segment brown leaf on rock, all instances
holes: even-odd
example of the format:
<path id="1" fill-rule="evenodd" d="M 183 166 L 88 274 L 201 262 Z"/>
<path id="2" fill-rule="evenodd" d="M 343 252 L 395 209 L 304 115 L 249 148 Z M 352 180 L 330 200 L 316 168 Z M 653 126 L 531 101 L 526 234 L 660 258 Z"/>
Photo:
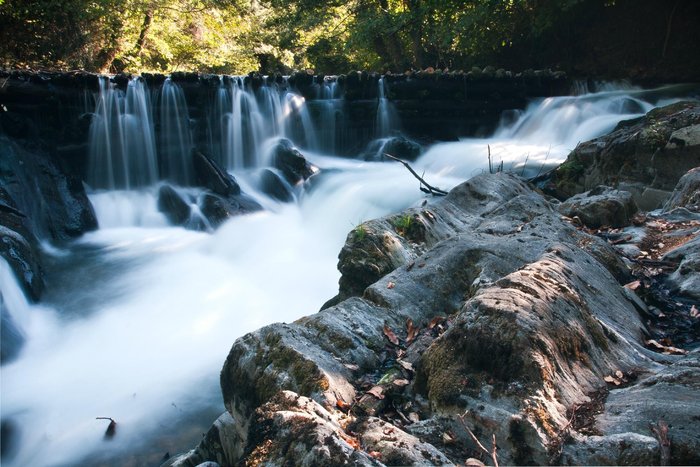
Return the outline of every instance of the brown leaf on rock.
<path id="1" fill-rule="evenodd" d="M 393 381 L 393 384 L 399 387 L 403 387 L 409 384 L 409 381 L 406 379 L 397 379 Z"/>
<path id="2" fill-rule="evenodd" d="M 407 336 L 406 340 L 407 344 L 409 344 L 415 339 L 418 334 L 420 328 L 414 325 L 412 318 L 408 318 L 406 322 L 407 330 Z"/>
<path id="3" fill-rule="evenodd" d="M 641 282 L 638 280 L 636 280 L 634 281 L 624 285 L 625 288 L 635 291 L 636 290 L 641 286 Z"/>
<path id="4" fill-rule="evenodd" d="M 412 372 L 415 370 L 414 369 L 413 365 L 409 362 L 408 362 L 401 360 L 397 360 L 397 363 L 403 368 L 408 371 Z"/>
<path id="5" fill-rule="evenodd" d="M 372 395 L 378 399 L 384 399 L 385 396 L 383 395 L 384 389 L 382 386 L 377 385 L 367 391 L 367 393 Z"/>
<path id="6" fill-rule="evenodd" d="M 350 409 L 352 407 L 351 404 L 347 404 L 347 403 L 340 399 L 339 398 L 336 402 L 336 407 L 343 412 L 347 413 Z"/>
<path id="7" fill-rule="evenodd" d="M 372 457 L 376 459 L 380 459 L 382 458 L 382 454 L 380 452 L 376 451 L 369 451 L 368 454 Z"/>
<path id="8" fill-rule="evenodd" d="M 389 283 L 388 281 L 387 287 L 388 289 L 392 289 L 395 288 L 395 282 L 390 281 Z"/>
<path id="9" fill-rule="evenodd" d="M 384 334 L 391 343 L 398 346 L 399 345 L 399 341 L 396 335 L 386 323 L 383 328 L 383 332 Z"/>
<path id="10" fill-rule="evenodd" d="M 690 310 L 690 316 L 694 318 L 698 318 L 700 315 L 700 311 L 695 307 L 697 306 L 693 305 L 692 306 Z"/>
<path id="11" fill-rule="evenodd" d="M 358 439 L 350 436 L 343 433 L 340 433 L 340 435 L 344 441 L 350 445 L 353 449 L 357 450 L 361 450 L 361 447 Z"/>
<path id="12" fill-rule="evenodd" d="M 646 340 L 645 343 L 646 346 L 654 350 L 660 351 L 665 354 L 676 355 L 687 355 L 688 351 L 678 348 L 664 345 L 655 340 Z"/>
<path id="13" fill-rule="evenodd" d="M 428 329 L 432 329 L 431 330 L 436 326 L 441 323 L 445 320 L 445 317 L 440 316 L 436 316 L 430 321 L 428 325 Z"/>

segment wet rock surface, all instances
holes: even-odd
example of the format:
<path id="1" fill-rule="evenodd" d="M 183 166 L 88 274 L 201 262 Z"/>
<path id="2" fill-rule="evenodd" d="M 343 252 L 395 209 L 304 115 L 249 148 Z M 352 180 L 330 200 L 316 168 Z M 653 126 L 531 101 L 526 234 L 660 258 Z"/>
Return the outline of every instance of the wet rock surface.
<path id="1" fill-rule="evenodd" d="M 641 118 L 620 122 L 613 132 L 590 141 L 579 144 L 566 160 L 554 173 L 547 189 L 561 200 L 578 193 L 589 190 L 600 184 L 619 188 L 624 183 L 626 191 L 638 190 L 634 200 L 647 211 L 663 206 L 662 198 L 657 200 L 657 205 L 644 204 L 644 191 L 649 189 L 670 192 L 682 176 L 692 168 L 700 166 L 700 145 L 698 135 L 700 124 L 700 102 L 686 101 L 655 109 Z"/>
<path id="2" fill-rule="evenodd" d="M 339 258 L 340 294 L 319 312 L 291 323 L 270 325 L 236 340 L 221 372 L 222 395 L 233 424 L 228 439 L 235 445 L 221 465 L 349 462 L 366 465 L 449 464 L 476 458 L 490 464 L 490 455 L 477 446 L 469 431 L 487 447 L 495 439 L 501 464 L 532 464 L 649 463 L 660 456 L 659 441 L 647 427 L 656 412 L 623 411 L 620 407 L 633 407 L 647 388 L 658 385 L 666 370 L 686 375 L 694 362 L 674 342 L 649 302 L 659 294 L 643 292 L 648 284 L 651 291 L 659 278 L 645 276 L 652 264 L 636 257 L 655 240 L 665 220 L 636 216 L 631 227 L 591 229 L 562 216 L 555 206 L 513 175 L 481 175 L 455 188 L 445 199 L 360 225 L 349 234 Z M 681 406 L 684 398 L 700 396 L 697 384 L 684 384 L 682 392 L 655 391 L 659 414 L 666 404 Z M 687 416 L 678 422 L 686 437 L 680 437 L 675 459 L 687 461 L 698 435 Z M 696 224 L 681 221 L 677 229 L 686 229 L 675 245 L 680 247 L 697 236 Z M 691 307 L 682 299 L 677 313 L 685 313 L 692 331 Z M 215 450 L 205 459 L 222 463 L 221 450 Z M 697 345 L 689 330 L 681 347 Z M 625 243 L 635 244 L 637 256 L 628 256 Z M 653 253 L 655 259 L 665 253 L 664 247 Z M 643 231 L 629 240 L 632 229 Z"/>

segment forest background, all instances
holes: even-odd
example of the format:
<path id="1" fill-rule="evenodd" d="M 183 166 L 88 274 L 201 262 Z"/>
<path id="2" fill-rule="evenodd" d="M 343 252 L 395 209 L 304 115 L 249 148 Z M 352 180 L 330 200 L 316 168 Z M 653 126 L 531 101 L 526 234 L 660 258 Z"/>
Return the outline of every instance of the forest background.
<path id="1" fill-rule="evenodd" d="M 489 65 L 517 71 L 529 68 L 551 68 L 565 71 L 574 76 L 605 79 L 630 78 L 639 81 L 698 81 L 700 73 L 700 27 L 700 1 L 687 0 L 0 0 L 0 65 L 5 68 L 76 69 L 105 73 L 194 71 L 220 74 L 279 73 L 308 69 L 320 74 L 338 74 L 357 69 L 399 73 L 414 69 L 466 70 Z"/>

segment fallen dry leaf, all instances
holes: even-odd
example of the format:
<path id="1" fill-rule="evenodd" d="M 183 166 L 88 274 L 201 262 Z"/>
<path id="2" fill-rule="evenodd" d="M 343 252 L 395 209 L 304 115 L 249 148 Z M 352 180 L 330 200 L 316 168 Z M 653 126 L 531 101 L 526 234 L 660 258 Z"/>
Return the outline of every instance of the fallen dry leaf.
<path id="1" fill-rule="evenodd" d="M 382 458 L 382 454 L 380 452 L 376 451 L 369 451 L 368 454 L 372 457 L 376 459 L 380 459 Z"/>
<path id="2" fill-rule="evenodd" d="M 664 345 L 655 340 L 646 340 L 645 343 L 650 348 L 661 351 L 665 354 L 678 355 L 687 355 L 688 351 L 674 347 Z"/>
<path id="3" fill-rule="evenodd" d="M 413 365 L 409 362 L 408 362 L 401 360 L 397 360 L 397 363 L 401 366 L 406 370 L 412 372 L 414 371 L 414 369 Z"/>
<path id="4" fill-rule="evenodd" d="M 348 412 L 351 407 L 351 404 L 347 404 L 347 403 L 340 399 L 339 398 L 336 402 L 336 407 L 340 410 L 344 412 Z"/>
<path id="5" fill-rule="evenodd" d="M 419 330 L 419 327 L 415 326 L 412 319 L 408 318 L 406 322 L 407 328 L 407 336 L 406 340 L 407 344 L 409 344 L 415 339 L 418 334 Z"/>
<path id="6" fill-rule="evenodd" d="M 395 286 L 396 285 L 395 282 L 390 282 L 392 281 L 388 282 L 387 287 L 389 289 L 393 289 Z"/>
<path id="7" fill-rule="evenodd" d="M 416 423 L 418 423 L 420 420 L 418 413 L 414 412 L 412 412 L 408 414 L 408 418 L 411 422 Z"/>
<path id="8" fill-rule="evenodd" d="M 399 387 L 403 387 L 409 384 L 409 381 L 406 379 L 397 379 L 393 381 L 393 384 Z"/>
<path id="9" fill-rule="evenodd" d="M 372 395 L 378 399 L 384 399 L 385 396 L 383 395 L 384 389 L 382 386 L 377 385 L 367 391 L 367 393 Z"/>
<path id="10" fill-rule="evenodd" d="M 624 379 L 624 375 L 622 371 L 618 370 L 615 372 L 615 376 L 620 379 Z"/>
<path id="11" fill-rule="evenodd" d="M 398 346 L 399 345 L 399 341 L 396 335 L 395 334 L 388 325 L 385 324 L 383 328 L 383 332 L 384 334 L 391 343 Z"/>
<path id="12" fill-rule="evenodd" d="M 344 441 L 348 443 L 352 448 L 356 450 L 360 450 L 361 448 L 360 444 L 358 439 L 347 435 L 342 433 L 340 433 L 340 434 Z"/>
<path id="13" fill-rule="evenodd" d="M 690 316 L 694 318 L 697 318 L 699 315 L 700 317 L 700 311 L 695 307 L 697 306 L 693 305 L 692 306 L 690 310 Z"/>
<path id="14" fill-rule="evenodd" d="M 635 291 L 636 290 L 641 286 L 641 282 L 638 280 L 636 280 L 634 281 L 624 285 L 625 288 Z"/>
<path id="15" fill-rule="evenodd" d="M 440 316 L 436 316 L 430 321 L 427 328 L 432 330 L 435 326 L 439 324 L 445 320 L 445 318 Z"/>

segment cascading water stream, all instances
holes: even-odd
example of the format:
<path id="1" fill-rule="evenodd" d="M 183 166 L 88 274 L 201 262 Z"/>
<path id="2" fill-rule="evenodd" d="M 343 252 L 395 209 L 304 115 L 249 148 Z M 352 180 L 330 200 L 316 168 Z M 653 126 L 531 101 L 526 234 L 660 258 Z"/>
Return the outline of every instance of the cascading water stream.
<path id="1" fill-rule="evenodd" d="M 169 78 L 162 85 L 159 99 L 160 115 L 160 133 L 159 150 L 161 170 L 161 177 L 178 183 L 185 184 L 192 182 L 193 169 L 191 159 L 191 151 L 193 146 L 188 109 L 182 89 Z"/>
<path id="2" fill-rule="evenodd" d="M 151 103 L 145 84 L 142 79 L 134 79 L 129 82 L 125 93 L 103 77 L 100 81 L 96 107 L 90 129 L 90 148 L 89 152 L 90 164 L 89 182 L 93 187 L 109 189 L 122 188 L 134 188 L 155 183 L 159 177 L 157 163 Z"/>
<path id="3" fill-rule="evenodd" d="M 362 221 L 392 213 L 425 200 L 415 179 L 399 164 L 367 162 L 305 151 L 307 158 L 322 169 L 311 190 L 304 192 L 296 204 L 279 204 L 256 191 L 242 158 L 230 163 L 245 192 L 259 199 L 269 210 L 231 219 L 211 234 L 168 226 L 156 203 L 158 185 L 154 182 L 137 190 L 113 190 L 90 193 L 101 227 L 72 243 L 50 251 L 47 300 L 41 307 L 27 305 L 22 314 L 30 316 L 21 326 L 27 339 L 16 360 L 2 366 L 2 419 L 12 425 L 14 454 L 1 462 L 9 467 L 89 464 L 124 465 L 128 458 L 136 465 L 157 464 L 166 451 L 175 452 L 195 445 L 217 414 L 224 411 L 216 378 L 234 339 L 272 321 L 290 321 L 312 313 L 337 292 L 337 255 L 349 230 Z M 617 121 L 638 115 L 652 106 L 642 94 L 626 91 L 537 101 L 494 137 L 433 145 L 413 166 L 432 184 L 447 190 L 487 167 L 486 146 L 490 145 L 495 161 L 503 160 L 505 168 L 527 173 L 539 171 L 544 164 L 559 162 L 578 140 L 590 139 L 612 128 Z M 313 120 L 300 117 L 307 105 L 297 96 L 264 86 L 254 94 L 233 83 L 216 91 L 209 122 L 212 140 L 232 130 L 232 140 L 219 142 L 223 157 L 236 143 L 233 138 L 237 131 L 255 147 L 255 164 L 264 166 L 263 150 L 269 138 L 283 136 L 313 140 L 305 133 Z M 190 176 L 180 166 L 189 133 L 188 110 L 174 82 L 161 92 L 160 127 L 167 135 L 156 152 L 176 160 L 162 178 Z M 128 114 L 112 90 L 105 88 L 96 106 L 109 119 Z M 106 427 L 100 415 L 117 420 L 117 435 L 107 441 L 103 436 Z M 121 154 L 121 139 L 100 142 L 102 151 Z M 103 122 L 93 122 L 93 131 L 111 135 Z M 2 292 L 6 298 L 13 289 L 3 275 Z M 264 126 L 254 138 L 249 131 L 262 120 Z M 141 126 L 150 136 L 154 127 Z M 110 105 L 120 110 L 109 114 Z"/>

